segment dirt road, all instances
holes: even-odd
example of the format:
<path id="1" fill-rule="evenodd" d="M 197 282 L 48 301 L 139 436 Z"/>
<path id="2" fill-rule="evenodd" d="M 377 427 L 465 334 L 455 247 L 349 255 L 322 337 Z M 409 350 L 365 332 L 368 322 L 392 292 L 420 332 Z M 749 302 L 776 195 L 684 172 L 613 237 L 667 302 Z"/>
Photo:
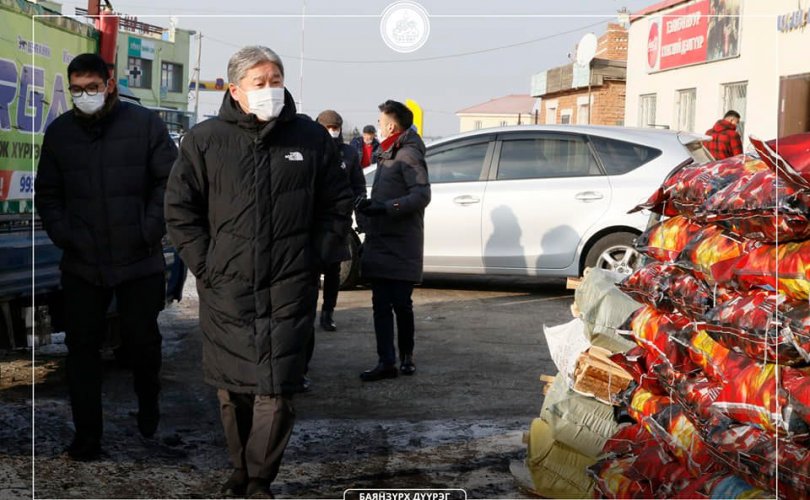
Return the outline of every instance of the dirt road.
<path id="1" fill-rule="evenodd" d="M 376 362 L 369 290 L 342 291 L 336 314 L 339 330 L 331 334 L 317 329 L 315 355 L 311 368 L 312 392 L 296 396 L 297 425 L 273 490 L 278 498 L 339 498 L 346 488 L 465 488 L 470 498 L 517 498 L 522 496 L 509 472 L 509 461 L 526 456 L 521 437 L 543 402 L 537 375 L 555 372 L 540 332 L 543 323 L 556 324 L 569 320 L 571 296 L 560 280 L 529 284 L 503 284 L 496 281 L 445 282 L 433 280 L 414 293 L 417 335 L 415 356 L 417 375 L 364 384 L 357 376 Z M 70 410 L 64 387 L 64 348 L 55 346 L 37 354 L 37 384 L 35 390 L 35 496 L 39 498 L 212 498 L 229 473 L 214 391 L 201 382 L 201 343 L 197 320 L 197 297 L 191 279 L 184 300 L 161 313 L 164 348 L 162 419 L 157 438 L 148 440 L 139 436 L 133 415 L 138 407 L 131 389 L 131 375 L 108 358 L 104 384 L 105 410 L 104 454 L 100 462 L 78 463 L 66 459 L 61 452 L 72 436 Z M 30 354 L 17 353 L 0 359 L 0 444 L 0 498 L 31 498 L 31 413 Z"/>

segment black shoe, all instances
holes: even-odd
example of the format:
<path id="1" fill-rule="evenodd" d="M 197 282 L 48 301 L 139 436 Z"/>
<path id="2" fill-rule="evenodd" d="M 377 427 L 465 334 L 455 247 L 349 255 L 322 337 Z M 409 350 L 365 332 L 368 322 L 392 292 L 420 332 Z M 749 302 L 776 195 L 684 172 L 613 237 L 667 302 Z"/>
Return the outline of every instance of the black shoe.
<path id="1" fill-rule="evenodd" d="M 408 375 L 409 376 L 414 374 L 416 370 L 415 365 L 413 361 L 412 355 L 403 355 L 401 358 L 400 372 L 404 375 Z"/>
<path id="2" fill-rule="evenodd" d="M 274 497 L 270 489 L 270 483 L 266 479 L 260 478 L 250 478 L 248 482 L 245 494 L 246 498 L 272 499 Z"/>
<path id="3" fill-rule="evenodd" d="M 220 492 L 225 497 L 236 497 L 240 498 L 245 496 L 248 483 L 247 471 L 244 469 L 234 469 L 229 478 L 223 485 Z"/>
<path id="4" fill-rule="evenodd" d="M 380 362 L 375 368 L 363 372 L 360 375 L 361 380 L 366 382 L 382 380 L 383 379 L 395 378 L 399 375 L 395 365 L 386 365 Z"/>
<path id="5" fill-rule="evenodd" d="M 307 375 L 303 375 L 301 381 L 299 388 L 296 392 L 301 393 L 309 392 L 311 389 L 311 380 Z"/>
<path id="6" fill-rule="evenodd" d="M 323 330 L 332 332 L 337 330 L 336 324 L 335 324 L 333 316 L 333 310 L 328 310 L 324 309 L 321 313 L 320 320 L 320 325 Z"/>
<path id="7" fill-rule="evenodd" d="M 141 435 L 147 438 L 151 438 L 156 432 L 160 417 L 158 398 L 159 397 L 155 396 L 151 398 L 139 398 L 139 410 L 137 416 L 138 427 Z"/>
<path id="8" fill-rule="evenodd" d="M 95 439 L 87 439 L 76 437 L 66 451 L 68 456 L 72 459 L 78 461 L 89 461 L 97 459 L 100 455 L 101 449 L 99 440 Z"/>

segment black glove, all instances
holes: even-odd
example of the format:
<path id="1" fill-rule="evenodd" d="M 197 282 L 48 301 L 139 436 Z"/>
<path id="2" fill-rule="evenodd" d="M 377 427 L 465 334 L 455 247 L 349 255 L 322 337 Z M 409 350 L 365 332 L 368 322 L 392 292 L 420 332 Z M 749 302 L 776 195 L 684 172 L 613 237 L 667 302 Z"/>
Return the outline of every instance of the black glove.
<path id="1" fill-rule="evenodd" d="M 369 201 L 367 198 L 365 193 L 360 195 L 358 195 L 354 200 L 354 204 L 353 202 L 354 209 L 359 211 L 361 206 L 367 201 Z"/>
<path id="2" fill-rule="evenodd" d="M 366 216 L 371 217 L 381 215 L 386 213 L 386 209 L 385 205 L 381 202 L 374 200 L 365 199 L 357 205 L 357 211 Z"/>

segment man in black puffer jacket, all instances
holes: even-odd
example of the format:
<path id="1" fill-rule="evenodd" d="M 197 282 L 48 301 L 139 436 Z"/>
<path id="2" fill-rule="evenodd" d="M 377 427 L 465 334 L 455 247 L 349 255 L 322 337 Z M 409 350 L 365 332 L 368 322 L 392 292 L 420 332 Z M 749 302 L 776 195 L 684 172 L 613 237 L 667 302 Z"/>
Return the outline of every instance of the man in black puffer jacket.
<path id="1" fill-rule="evenodd" d="M 424 227 L 424 211 L 430 201 L 431 194 L 425 157 L 425 145 L 413 128 L 413 114 L 403 103 L 390 100 L 380 105 L 380 134 L 383 139 L 370 198 L 357 200 L 356 209 L 368 218 L 365 224 L 366 234 L 361 263 L 361 275 L 371 281 L 374 325 L 377 343 L 378 365 L 360 375 L 362 381 L 374 381 L 397 376 L 393 312 L 396 316 L 397 336 L 400 358 L 400 373 L 411 376 L 416 372 L 413 359 L 414 339 L 414 318 L 411 297 L 414 285 L 422 280 Z"/>
<path id="2" fill-rule="evenodd" d="M 203 334 L 203 366 L 205 381 L 216 387 L 227 444 L 234 470 L 221 492 L 226 495 L 267 496 L 293 428 L 292 394 L 299 389 L 304 372 L 307 344 L 313 332 L 317 297 L 317 272 L 344 240 L 349 229 L 352 194 L 333 141 L 324 128 L 313 121 L 297 116 L 293 98 L 284 88 L 283 64 L 277 54 L 265 47 L 253 46 L 241 49 L 230 58 L 228 66 L 229 89 L 225 94 L 218 117 L 198 124 L 184 137 L 179 157 L 167 182 L 166 215 L 170 237 L 197 280 L 200 302 L 200 321 Z"/>
<path id="3" fill-rule="evenodd" d="M 106 329 L 106 311 L 114 293 L 121 322 L 122 339 L 133 369 L 134 387 L 139 401 L 138 426 L 143 436 L 153 436 L 158 424 L 159 371 L 161 364 L 161 337 L 156 321 L 165 300 L 164 264 L 161 241 L 165 229 L 163 202 L 166 181 L 177 152 L 165 125 L 155 113 L 139 106 L 119 101 L 115 82 L 104 60 L 94 54 L 81 54 L 68 65 L 69 88 L 75 108 L 58 117 L 46 131 L 36 179 L 36 206 L 49 237 L 63 252 L 61 267 L 66 319 L 67 375 L 76 434 L 67 454 L 75 459 L 93 459 L 99 454 L 102 431 L 101 381 L 102 367 L 100 352 Z"/>

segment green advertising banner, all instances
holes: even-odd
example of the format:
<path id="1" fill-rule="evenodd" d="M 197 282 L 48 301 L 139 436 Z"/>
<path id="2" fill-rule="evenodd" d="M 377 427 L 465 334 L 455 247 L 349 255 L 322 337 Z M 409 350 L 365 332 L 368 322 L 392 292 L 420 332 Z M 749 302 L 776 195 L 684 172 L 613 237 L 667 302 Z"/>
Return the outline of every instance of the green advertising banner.
<path id="1" fill-rule="evenodd" d="M 31 212 L 36 162 L 38 158 L 45 129 L 57 117 L 72 108 L 68 87 L 66 68 L 74 56 L 85 52 L 97 52 L 97 42 L 91 27 L 66 18 L 37 18 L 32 25 L 32 15 L 49 13 L 26 2 L 14 2 L 0 1 L 0 69 L 0 214 Z"/>

